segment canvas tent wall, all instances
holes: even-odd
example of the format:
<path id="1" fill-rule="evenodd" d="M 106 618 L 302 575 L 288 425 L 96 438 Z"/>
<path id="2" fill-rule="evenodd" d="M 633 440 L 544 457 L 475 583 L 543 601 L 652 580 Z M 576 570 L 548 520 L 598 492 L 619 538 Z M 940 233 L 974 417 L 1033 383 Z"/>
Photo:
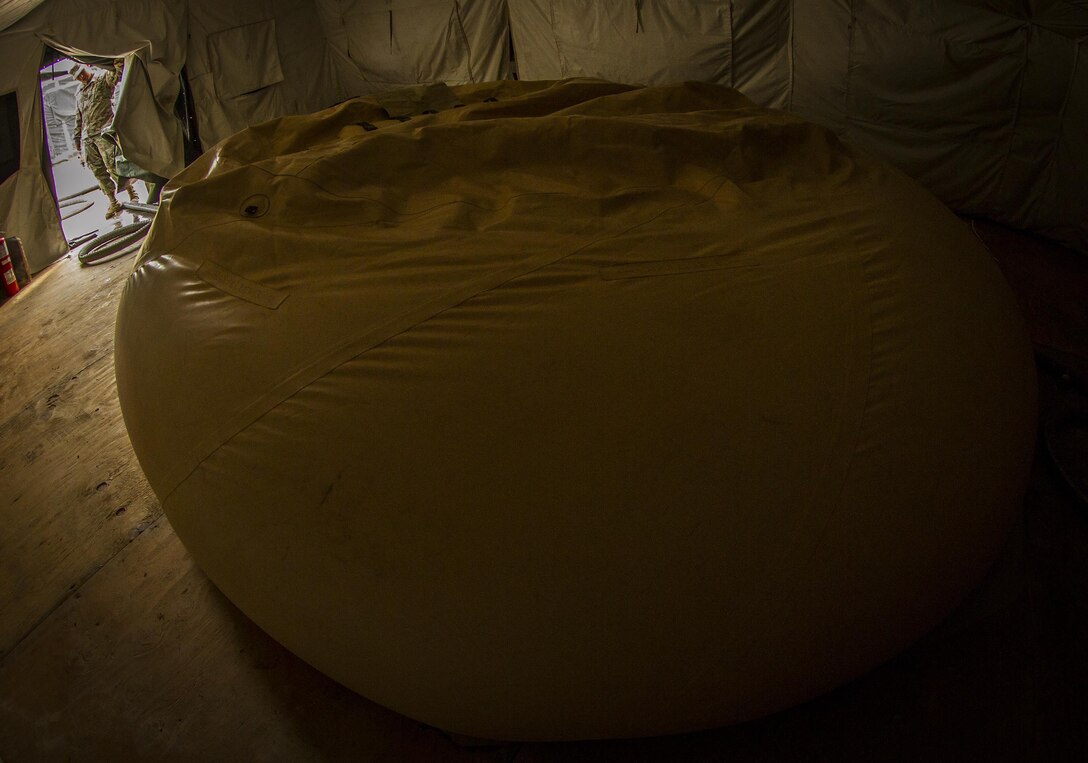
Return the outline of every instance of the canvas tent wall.
<path id="1" fill-rule="evenodd" d="M 462 83 L 491 81 L 510 78 L 512 69 L 507 42 L 507 5 L 505 0 L 361 0 L 317 0 L 316 4 L 327 36 L 331 55 L 345 93 L 351 96 L 368 94 L 424 82 Z"/>
<path id="2" fill-rule="evenodd" d="M 576 0 L 508 0 L 520 75 L 526 79 L 592 76 L 627 82 L 655 83 L 683 77 L 732 85 L 763 105 L 790 109 L 833 128 L 845 139 L 898 165 L 956 210 L 1039 232 L 1088 252 L 1088 10 L 1085 0 L 831 0 L 809 3 L 792 0 L 676 0 L 672 2 L 610 0 L 589 4 Z"/>
<path id="3" fill-rule="evenodd" d="M 206 148 L 241 128 L 279 116 L 313 111 L 350 97 L 427 81 L 476 82 L 518 76 L 525 80 L 585 76 L 648 84 L 692 78 L 734 86 L 762 105 L 786 108 L 833 127 L 842 137 L 902 167 L 955 209 L 1036 231 L 1088 252 L 1088 54 L 1088 2 L 1080 0 L 835 0 L 813 4 L 784 0 L 595 0 L 158 0 L 17 0 L 0 6 L 0 94 L 16 92 L 19 112 L 19 169 L 0 183 L 0 217 L 8 231 L 23 238 L 34 270 L 62 255 L 66 248 L 42 159 L 42 118 L 37 75 L 45 43 L 67 52 L 133 56 L 118 109 L 118 131 L 126 155 L 147 169 L 169 176 L 181 167 L 180 127 L 172 112 L 182 65 L 192 86 L 201 141 Z"/>

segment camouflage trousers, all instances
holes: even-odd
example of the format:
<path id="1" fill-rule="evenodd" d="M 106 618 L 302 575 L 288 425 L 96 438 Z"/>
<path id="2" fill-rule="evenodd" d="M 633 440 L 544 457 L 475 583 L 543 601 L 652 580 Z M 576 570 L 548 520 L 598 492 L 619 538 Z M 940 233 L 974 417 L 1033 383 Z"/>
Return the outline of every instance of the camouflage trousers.
<path id="1" fill-rule="evenodd" d="M 127 178 L 121 178 L 117 175 L 115 162 L 117 149 L 115 144 L 103 135 L 87 136 L 84 145 L 84 156 L 87 166 L 95 176 L 101 189 L 111 201 L 116 201 L 115 193 L 125 188 L 131 181 Z"/>

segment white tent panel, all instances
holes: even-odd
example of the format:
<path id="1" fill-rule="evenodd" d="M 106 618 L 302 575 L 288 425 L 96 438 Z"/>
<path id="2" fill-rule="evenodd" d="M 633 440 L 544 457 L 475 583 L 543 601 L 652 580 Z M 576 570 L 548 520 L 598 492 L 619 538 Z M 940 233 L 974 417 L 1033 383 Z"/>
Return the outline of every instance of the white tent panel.
<path id="1" fill-rule="evenodd" d="M 0 218 L 4 232 L 22 238 L 32 270 L 36 270 L 62 255 L 66 249 L 60 226 L 60 220 L 44 175 L 41 171 L 41 136 L 43 132 L 42 106 L 39 96 L 39 69 L 43 45 L 34 35 L 9 29 L 0 33 L 0 46 L 7 64 L 0 67 L 0 93 L 16 92 L 19 112 L 20 148 L 20 168 L 0 185 Z"/>
<path id="2" fill-rule="evenodd" d="M 508 0 L 510 27 L 516 53 L 518 74 L 523 80 L 554 80 L 563 78 L 563 71 L 551 17 L 551 3 L 544 0 Z"/>
<path id="3" fill-rule="evenodd" d="M 508 0 L 519 76 L 526 80 L 592 77 L 634 84 L 664 84 L 684 80 L 697 80 L 733 86 L 764 106 L 785 107 L 789 96 L 791 75 L 791 0 L 686 0 L 680 2 L 613 0 L 589 4 L 575 0 Z"/>
<path id="4" fill-rule="evenodd" d="M 573 0 L 509 0 L 515 48 L 519 58 L 519 77 L 528 80 L 574 77 L 590 77 L 628 83 L 657 84 L 689 80 L 731 85 L 732 39 L 731 3 L 720 0 L 677 0 L 673 2 L 633 2 L 629 0 L 602 0 L 590 4 Z M 554 42 L 540 51 L 531 48 L 550 37 Z"/>
<path id="5" fill-rule="evenodd" d="M 1003 163 L 1012 145 L 1026 32 L 1018 20 L 995 14 L 980 15 L 954 3 L 938 8 L 934 3 L 894 4 L 882 0 L 856 6 L 847 65 L 845 131 L 849 140 L 891 159 L 947 203 L 966 213 L 986 212 L 987 200 L 1000 185 Z M 916 63 L 905 67 L 902 62 L 913 59 Z"/>
<path id="6" fill-rule="evenodd" d="M 353 95 L 379 92 L 422 83 L 441 82 L 457 84 L 504 79 L 509 75 L 508 34 L 504 1 L 495 0 L 317 0 L 317 6 L 333 56 L 346 89 Z"/>
<path id="7" fill-rule="evenodd" d="M 280 83 L 285 79 L 280 63 L 276 33 L 276 23 L 273 17 L 253 23 L 224 30 L 208 35 L 207 42 L 209 61 L 214 72 L 213 78 L 217 95 L 222 98 L 232 98 Z"/>
<path id="8" fill-rule="evenodd" d="M 243 128 L 284 115 L 306 113 L 322 108 L 344 97 L 336 73 L 327 56 L 323 30 L 312 2 L 296 2 L 292 0 L 253 0 L 243 3 L 218 0 L 189 0 L 191 34 L 187 50 L 187 72 L 192 88 L 201 142 L 207 148 Z"/>
<path id="9" fill-rule="evenodd" d="M 792 85 L 792 0 L 734 0 L 732 7 L 732 85 L 757 103 L 772 108 L 787 108 Z"/>

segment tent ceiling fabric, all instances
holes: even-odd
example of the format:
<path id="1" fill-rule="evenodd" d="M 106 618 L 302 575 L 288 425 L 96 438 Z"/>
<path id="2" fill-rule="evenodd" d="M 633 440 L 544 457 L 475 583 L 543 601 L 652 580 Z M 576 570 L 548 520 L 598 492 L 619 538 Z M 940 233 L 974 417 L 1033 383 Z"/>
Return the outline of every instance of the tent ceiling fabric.
<path id="1" fill-rule="evenodd" d="M 135 452 L 177 533 L 209 576 L 252 619 L 313 665 L 375 701 L 440 728 L 477 737 L 538 740 L 650 735 L 713 727 L 770 713 L 832 688 L 890 657 L 939 621 L 984 574 L 1019 511 L 1034 442 L 1034 365 L 1017 303 L 994 262 L 967 226 L 911 179 L 793 114 L 757 108 L 731 88 L 700 83 L 645 88 L 582 80 L 425 89 L 392 99 L 401 122 L 375 96 L 238 132 L 182 173 L 156 221 L 118 307 L 115 356 L 119 397 Z"/>
<path id="2" fill-rule="evenodd" d="M 48 0 L 0 0 L 0 30 L 4 30 L 21 19 L 40 5 Z"/>

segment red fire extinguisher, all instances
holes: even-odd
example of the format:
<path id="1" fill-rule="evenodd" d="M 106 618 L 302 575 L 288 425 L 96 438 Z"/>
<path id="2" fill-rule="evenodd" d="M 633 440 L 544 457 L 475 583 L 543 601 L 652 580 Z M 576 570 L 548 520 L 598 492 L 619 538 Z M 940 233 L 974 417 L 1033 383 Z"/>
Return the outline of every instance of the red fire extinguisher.
<path id="1" fill-rule="evenodd" d="M 5 237 L 0 234 L 0 276 L 2 276 L 5 290 L 8 296 L 13 296 L 19 292 L 19 287 L 14 270 L 8 249 Z"/>

